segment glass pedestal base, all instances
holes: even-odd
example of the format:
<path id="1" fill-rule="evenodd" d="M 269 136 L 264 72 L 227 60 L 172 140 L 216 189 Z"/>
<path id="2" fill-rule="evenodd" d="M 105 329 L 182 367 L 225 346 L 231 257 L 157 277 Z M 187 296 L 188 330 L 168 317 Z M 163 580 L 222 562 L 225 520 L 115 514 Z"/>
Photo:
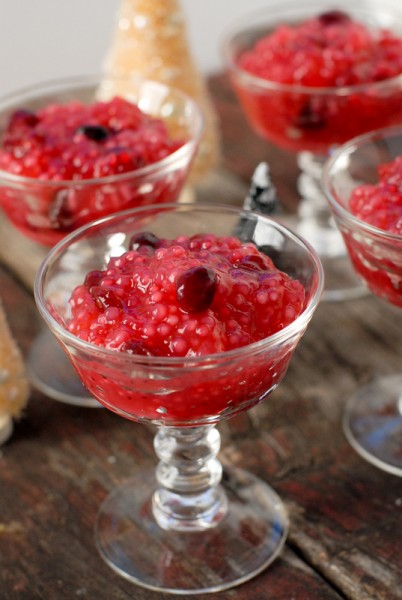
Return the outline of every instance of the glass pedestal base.
<path id="1" fill-rule="evenodd" d="M 361 388 L 349 403 L 344 415 L 344 432 L 350 444 L 362 457 L 379 468 L 395 475 L 402 476 L 402 375 L 393 375 L 375 379 L 370 383 Z"/>
<path id="2" fill-rule="evenodd" d="M 41 332 L 35 339 L 31 347 L 27 363 L 27 370 L 29 378 L 33 386 L 52 399 L 68 404 L 86 407 L 103 407 L 86 389 L 82 384 L 76 372 L 69 359 L 52 333 L 46 329 Z"/>
<path id="3" fill-rule="evenodd" d="M 116 489 L 107 497 L 100 509 L 95 532 L 97 546 L 101 555 L 110 567 L 122 576 L 145 588 L 188 596 L 192 594 L 221 591 L 240 584 L 252 578 L 264 569 L 278 556 L 286 539 L 288 527 L 286 511 L 278 495 L 264 482 L 243 470 L 233 469 L 224 472 L 221 483 L 228 499 L 228 512 L 215 527 L 193 531 L 178 531 L 161 529 L 152 515 L 152 495 L 156 488 L 155 473 L 151 472 Z"/>

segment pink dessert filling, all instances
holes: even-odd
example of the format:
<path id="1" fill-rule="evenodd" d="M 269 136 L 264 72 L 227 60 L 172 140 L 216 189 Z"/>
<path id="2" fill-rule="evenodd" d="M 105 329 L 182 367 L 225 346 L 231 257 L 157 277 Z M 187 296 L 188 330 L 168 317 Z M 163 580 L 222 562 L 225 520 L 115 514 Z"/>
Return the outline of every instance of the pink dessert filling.
<path id="1" fill-rule="evenodd" d="M 397 157 L 391 162 L 379 165 L 378 170 L 378 182 L 374 184 L 367 184 L 361 185 L 354 189 L 349 200 L 349 209 L 355 216 L 373 226 L 396 235 L 402 236 L 402 157 Z M 345 232 L 345 239 L 351 258 L 356 269 L 365 280 L 370 288 L 375 294 L 396 305 L 402 306 L 402 243 L 395 239 L 394 243 L 388 242 L 387 244 L 379 239 L 375 243 L 370 238 L 367 243 L 364 236 L 355 236 Z"/>
<path id="2" fill-rule="evenodd" d="M 0 146 L 0 170 L 19 177 L 28 178 L 9 185 L 4 180 L 0 188 L 0 204 L 11 221 L 22 233 L 43 244 L 51 246 L 75 229 L 98 218 L 133 207 L 176 200 L 182 188 L 190 162 L 184 159 L 150 176 L 140 175 L 139 169 L 157 163 L 182 147 L 186 140 L 172 139 L 163 120 L 146 114 L 136 105 L 119 96 L 107 102 L 97 102 L 87 105 L 74 100 L 66 104 L 51 104 L 34 112 L 21 109 L 11 115 Z M 122 175 L 128 176 L 118 179 L 104 179 Z"/>
<path id="3" fill-rule="evenodd" d="M 283 24 L 260 38 L 252 48 L 242 53 L 236 60 L 239 68 L 274 85 L 264 88 L 254 86 L 234 77 L 234 84 L 251 122 L 259 133 L 280 146 L 294 151 L 309 150 L 317 154 L 325 155 L 330 146 L 339 144 L 361 133 L 396 123 L 402 119 L 402 97 L 401 86 L 396 81 L 385 89 L 378 85 L 402 74 L 402 39 L 388 29 L 370 27 L 341 11 L 333 10 L 296 24 Z M 351 89 L 341 94 L 336 91 L 350 86 L 364 86 Z M 291 86 L 286 89 L 274 86 L 276 84 Z"/>
<path id="4" fill-rule="evenodd" d="M 175 151 L 181 146 L 182 142 L 171 140 L 163 121 L 145 114 L 134 104 L 120 97 L 115 97 L 111 101 L 94 103 L 88 105 L 75 101 L 65 104 L 51 104 L 34 112 L 21 109 L 12 114 L 3 137 L 0 153 L 0 169 L 16 175 L 43 180 L 80 180 L 110 176 L 131 171 L 158 161 Z"/>
<path id="5" fill-rule="evenodd" d="M 349 203 L 349 207 L 352 213 L 360 219 L 378 228 L 388 231 L 393 234 L 402 235 L 402 156 L 388 163 L 383 164 L 378 167 L 378 174 L 379 178 L 377 183 L 361 185 L 353 190 Z"/>
<path id="6" fill-rule="evenodd" d="M 238 239 L 205 234 L 188 237 L 181 236 L 174 240 L 159 239 L 149 232 L 133 236 L 128 251 L 118 258 L 112 258 L 105 270 L 89 272 L 84 283 L 75 289 L 70 299 L 72 315 L 67 326 L 70 332 L 89 342 L 115 351 L 107 362 L 76 356 L 75 365 L 86 387 L 108 408 L 134 420 L 152 420 L 176 425 L 199 424 L 212 422 L 246 409 L 265 398 L 282 379 L 294 349 L 295 341 L 279 344 L 234 358 L 224 360 L 224 352 L 243 347 L 278 332 L 295 320 L 304 310 L 307 299 L 303 285 L 276 268 L 270 258 L 260 253 L 252 243 L 242 244 Z M 141 361 L 150 357 L 197 357 L 203 362 L 190 368 L 175 362 L 165 374 L 163 365 L 154 365 L 155 377 L 149 377 L 149 366 L 141 367 Z M 135 363 L 116 360 L 123 355 L 139 355 L 140 360 Z"/>
<path id="7" fill-rule="evenodd" d="M 281 25 L 271 34 L 260 39 L 251 50 L 244 53 L 239 59 L 239 66 L 257 76 L 274 82 L 320 88 L 324 87 L 329 88 L 351 86 L 387 79 L 402 73 L 402 40 L 387 29 L 371 29 L 340 11 L 331 11 L 292 26 L 288 25 Z"/>
<path id="8" fill-rule="evenodd" d="M 179 237 L 174 240 L 159 239 L 149 232 L 133 237 L 130 243 L 131 249 L 118 258 L 111 258 L 106 270 L 89 272 L 83 285 L 75 289 L 71 298 L 72 316 L 68 326 L 70 332 L 89 342 L 111 349 L 152 356 L 196 356 L 219 353 L 250 344 L 276 333 L 296 319 L 304 308 L 305 293 L 302 284 L 276 268 L 270 258 L 259 252 L 252 243 L 243 244 L 236 238 L 201 234 L 191 237 Z"/>

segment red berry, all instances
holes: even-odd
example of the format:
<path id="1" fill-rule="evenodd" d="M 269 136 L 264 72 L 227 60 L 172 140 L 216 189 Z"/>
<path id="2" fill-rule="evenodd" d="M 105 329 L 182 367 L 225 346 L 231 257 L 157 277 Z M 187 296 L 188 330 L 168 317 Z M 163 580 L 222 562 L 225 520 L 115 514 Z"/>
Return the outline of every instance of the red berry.
<path id="1" fill-rule="evenodd" d="M 238 264 L 238 268 L 245 270 L 258 271 L 265 270 L 267 269 L 267 265 L 266 261 L 262 255 L 258 254 L 259 255 L 248 255 L 242 258 Z"/>
<path id="2" fill-rule="evenodd" d="M 96 305 L 100 311 L 103 311 L 110 307 L 122 308 L 123 304 L 121 300 L 115 293 L 112 289 L 104 288 L 100 286 L 94 286 L 90 288 L 91 295 L 93 296 Z"/>
<path id="3" fill-rule="evenodd" d="M 33 112 L 25 109 L 21 109 L 14 112 L 11 116 L 9 121 L 8 130 L 13 131 L 20 128 L 31 128 L 38 124 L 39 120 L 38 116 Z"/>
<path id="4" fill-rule="evenodd" d="M 137 250 L 141 247 L 146 246 L 155 249 L 158 247 L 160 241 L 159 238 L 150 232 L 142 232 L 132 236 L 129 243 L 129 250 Z"/>
<path id="5" fill-rule="evenodd" d="M 212 304 L 218 284 L 218 279 L 216 273 L 210 268 L 202 266 L 197 266 L 186 271 L 179 276 L 176 283 L 176 295 L 179 306 L 184 310 L 190 313 L 197 313 L 208 309 Z"/>
<path id="6" fill-rule="evenodd" d="M 111 131 L 107 128 L 103 126 L 99 125 L 83 125 L 77 129 L 77 133 L 84 135 L 88 139 L 98 142 L 106 140 L 111 134 Z"/>
<path id="7" fill-rule="evenodd" d="M 295 121 L 295 127 L 303 129 L 319 129 L 325 127 L 326 121 L 323 115 L 313 108 L 311 103 L 307 102 L 302 108 L 297 117 Z"/>
<path id="8" fill-rule="evenodd" d="M 323 13 L 319 15 L 319 21 L 325 26 L 336 25 L 341 24 L 347 21 L 350 21 L 350 17 L 345 12 L 338 10 L 332 10 Z"/>
<path id="9" fill-rule="evenodd" d="M 95 270 L 90 272 L 86 275 L 86 277 L 84 282 L 84 286 L 85 285 L 90 288 L 94 286 L 98 286 L 101 280 L 104 275 L 104 271 Z"/>
<path id="10" fill-rule="evenodd" d="M 120 350 L 129 354 L 136 355 L 148 356 L 152 356 L 152 353 L 143 342 L 134 340 L 129 341 L 125 342 L 121 345 Z"/>

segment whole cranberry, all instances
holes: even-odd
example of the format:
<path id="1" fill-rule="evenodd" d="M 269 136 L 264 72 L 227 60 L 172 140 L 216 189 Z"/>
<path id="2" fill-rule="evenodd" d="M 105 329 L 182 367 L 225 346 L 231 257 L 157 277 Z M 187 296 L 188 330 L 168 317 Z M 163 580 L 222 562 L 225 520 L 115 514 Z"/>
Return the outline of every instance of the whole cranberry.
<path id="1" fill-rule="evenodd" d="M 118 297 L 112 289 L 100 286 L 94 286 L 90 288 L 90 292 L 95 301 L 97 308 L 101 311 L 103 311 L 110 307 L 122 308 L 123 306 L 122 300 Z"/>
<path id="2" fill-rule="evenodd" d="M 152 356 L 152 353 L 142 341 L 134 340 L 130 340 L 125 342 L 121 345 L 120 350 L 132 355 Z"/>
<path id="3" fill-rule="evenodd" d="M 157 236 L 150 232 L 142 232 L 132 236 L 129 243 L 129 250 L 137 250 L 141 247 L 146 246 L 155 249 L 158 247 L 160 241 Z"/>
<path id="4" fill-rule="evenodd" d="M 105 140 L 111 135 L 111 131 L 107 128 L 103 126 L 99 125 L 84 125 L 78 128 L 77 133 L 84 135 L 88 139 L 93 141 L 100 142 Z"/>
<path id="5" fill-rule="evenodd" d="M 340 10 L 332 10 L 323 13 L 318 17 L 320 22 L 325 26 L 336 25 L 350 20 L 350 17 L 344 12 Z"/>
<path id="6" fill-rule="evenodd" d="M 176 296 L 179 307 L 190 313 L 197 313 L 208 309 L 212 304 L 216 291 L 218 283 L 218 277 L 214 270 L 203 266 L 197 266 L 184 271 L 178 278 L 176 284 Z"/>

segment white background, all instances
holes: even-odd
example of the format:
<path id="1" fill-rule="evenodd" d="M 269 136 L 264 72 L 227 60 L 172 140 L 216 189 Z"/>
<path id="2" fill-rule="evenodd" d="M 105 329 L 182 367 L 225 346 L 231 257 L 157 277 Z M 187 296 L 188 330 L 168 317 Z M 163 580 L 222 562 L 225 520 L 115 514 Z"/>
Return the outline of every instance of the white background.
<path id="1" fill-rule="evenodd" d="M 36 82 L 65 76 L 95 73 L 99 72 L 111 40 L 120 0 L 0 0 L 0 95 Z M 221 34 L 230 23 L 244 14 L 267 5 L 267 0 L 182 0 L 182 6 L 186 19 L 190 46 L 199 69 L 205 74 L 220 70 L 223 65 L 220 48 Z"/>

